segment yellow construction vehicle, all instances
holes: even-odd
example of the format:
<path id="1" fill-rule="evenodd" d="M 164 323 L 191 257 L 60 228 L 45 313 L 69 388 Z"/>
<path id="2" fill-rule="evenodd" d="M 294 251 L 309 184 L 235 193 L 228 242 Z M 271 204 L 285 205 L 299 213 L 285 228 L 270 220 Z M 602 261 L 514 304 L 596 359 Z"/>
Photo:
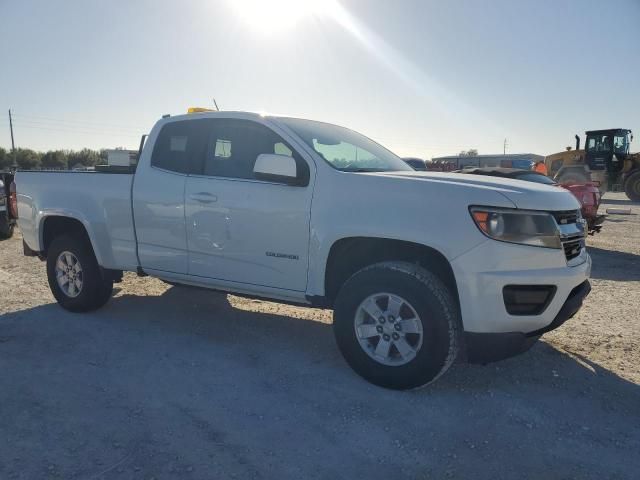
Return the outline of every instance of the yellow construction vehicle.
<path id="1" fill-rule="evenodd" d="M 596 182 L 603 193 L 608 190 L 624 190 L 629 199 L 633 201 L 640 201 L 640 153 L 629 154 L 630 144 L 634 136 L 630 129 L 609 129 L 603 130 L 586 131 L 585 149 L 580 149 L 580 138 L 577 134 L 575 150 L 568 146 L 566 151 L 553 154 L 545 157 L 545 164 L 550 177 L 562 184 Z"/>

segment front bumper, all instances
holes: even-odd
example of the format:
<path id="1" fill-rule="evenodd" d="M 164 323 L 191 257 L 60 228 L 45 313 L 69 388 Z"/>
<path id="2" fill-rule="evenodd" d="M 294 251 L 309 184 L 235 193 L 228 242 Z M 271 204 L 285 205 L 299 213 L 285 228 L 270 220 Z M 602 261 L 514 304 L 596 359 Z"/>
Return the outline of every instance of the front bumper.
<path id="1" fill-rule="evenodd" d="M 554 330 L 576 314 L 582 306 L 583 301 L 591 290 L 590 282 L 586 280 L 573 289 L 556 316 L 550 324 L 538 330 L 526 333 L 518 332 L 490 333 L 481 333 L 465 332 L 464 337 L 467 361 L 471 363 L 487 363 L 501 360 L 525 352 L 535 344 L 542 334 Z"/>
<path id="2" fill-rule="evenodd" d="M 591 267 L 591 259 L 584 248 L 579 256 L 567 261 L 563 250 L 525 246 L 488 240 L 468 252 L 454 259 L 451 263 L 457 283 L 461 315 L 464 331 L 481 334 L 518 332 L 526 334 L 543 329 L 551 324 L 559 313 L 573 290 L 589 278 Z M 504 299 L 504 286 L 522 286 L 546 285 L 555 287 L 555 294 L 543 311 L 533 315 L 511 315 L 507 310 Z"/>

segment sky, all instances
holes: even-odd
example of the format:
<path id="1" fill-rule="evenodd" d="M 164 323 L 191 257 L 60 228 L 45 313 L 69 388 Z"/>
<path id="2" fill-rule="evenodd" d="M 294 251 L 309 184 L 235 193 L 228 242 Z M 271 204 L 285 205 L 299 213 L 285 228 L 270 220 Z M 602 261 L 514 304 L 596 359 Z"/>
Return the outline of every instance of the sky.
<path id="1" fill-rule="evenodd" d="M 140 139 L 163 114 L 182 114 L 191 106 L 211 107 L 214 97 L 222 110 L 243 110 L 290 115 L 336 123 L 360 131 L 400 155 L 428 158 L 474 148 L 481 154 L 501 153 L 506 138 L 508 153 L 551 154 L 574 144 L 574 135 L 591 129 L 630 128 L 638 134 L 631 150 L 640 152 L 640 0 L 205 0 L 0 0 L 0 147 L 11 147 L 7 109 L 13 110 L 16 146 L 38 150 L 123 147 L 136 149 Z"/>

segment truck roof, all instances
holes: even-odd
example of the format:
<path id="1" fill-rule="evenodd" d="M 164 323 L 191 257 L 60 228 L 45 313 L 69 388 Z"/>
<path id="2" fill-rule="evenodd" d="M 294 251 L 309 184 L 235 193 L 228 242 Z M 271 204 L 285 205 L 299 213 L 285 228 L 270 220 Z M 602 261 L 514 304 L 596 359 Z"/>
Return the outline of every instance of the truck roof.
<path id="1" fill-rule="evenodd" d="M 587 131 L 584 133 L 588 135 L 591 134 L 612 134 L 620 132 L 628 132 L 632 131 L 630 129 L 618 128 L 612 128 L 614 129 L 610 129 L 594 130 Z"/>

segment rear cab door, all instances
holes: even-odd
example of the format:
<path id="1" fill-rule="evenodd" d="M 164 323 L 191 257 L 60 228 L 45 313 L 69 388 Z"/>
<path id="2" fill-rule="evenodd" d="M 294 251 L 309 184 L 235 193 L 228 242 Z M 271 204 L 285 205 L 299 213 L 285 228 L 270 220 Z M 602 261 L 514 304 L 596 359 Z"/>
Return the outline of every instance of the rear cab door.
<path id="1" fill-rule="evenodd" d="M 186 235 L 184 193 L 188 173 L 195 158 L 203 153 L 203 145 L 194 120 L 175 120 L 157 124 L 146 143 L 152 148 L 144 148 L 134 179 L 133 192 L 133 209 L 138 247 L 138 255 L 141 267 L 146 271 L 154 271 L 161 275 L 165 273 L 174 274 L 186 274 L 188 269 L 188 256 Z"/>

